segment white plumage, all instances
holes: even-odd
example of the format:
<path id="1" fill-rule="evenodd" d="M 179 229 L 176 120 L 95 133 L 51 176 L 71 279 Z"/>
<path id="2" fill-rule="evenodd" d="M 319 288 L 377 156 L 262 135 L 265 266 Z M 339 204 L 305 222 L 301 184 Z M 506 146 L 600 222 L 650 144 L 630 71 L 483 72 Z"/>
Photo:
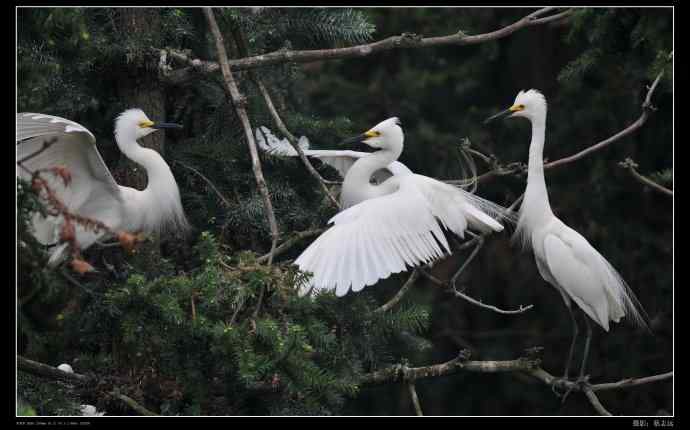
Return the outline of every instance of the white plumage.
<path id="1" fill-rule="evenodd" d="M 466 229 L 473 228 L 482 232 L 503 231 L 503 226 L 493 218 L 509 217 L 504 208 L 466 192 L 461 189 L 422 175 L 412 174 L 396 174 L 378 185 L 370 183 L 371 175 L 394 162 L 402 152 L 404 136 L 396 118 L 390 118 L 356 138 L 379 150 L 361 157 L 351 165 L 345 177 L 342 192 L 343 200 L 361 202 L 335 215 L 328 223 L 334 225 L 314 241 L 295 261 L 302 271 L 314 273 L 309 284 L 302 291 L 327 289 L 334 290 L 338 296 L 343 296 L 350 290 L 359 291 L 366 286 L 372 285 L 394 273 L 398 273 L 439 258 L 451 252 L 442 228 L 463 237 Z"/>
<path id="2" fill-rule="evenodd" d="M 512 117 L 524 117 L 531 121 L 532 129 L 532 138 L 529 149 L 528 176 L 526 190 L 519 214 L 516 236 L 524 246 L 532 248 L 538 269 L 542 277 L 560 292 L 572 316 L 571 301 L 575 302 L 587 315 L 608 332 L 610 321 L 619 322 L 622 317 L 629 316 L 638 325 L 646 327 L 643 310 L 634 294 L 618 273 L 598 251 L 579 233 L 566 225 L 553 214 L 549 201 L 544 175 L 543 154 L 547 105 L 544 96 L 535 89 L 519 92 L 512 107 L 490 118 L 508 115 Z M 588 334 L 581 370 L 583 376 L 591 331 L 587 322 Z M 577 330 L 575 330 L 565 373 L 566 378 L 575 343 Z"/>
<path id="3" fill-rule="evenodd" d="M 17 134 L 17 160 L 21 160 L 40 150 L 44 142 L 56 139 L 55 143 L 39 154 L 23 162 L 23 166 L 32 171 L 58 166 L 65 166 L 71 174 L 71 183 L 66 186 L 60 179 L 43 172 L 41 176 L 71 212 L 100 221 L 115 231 L 154 233 L 166 229 L 185 231 L 189 228 L 181 203 L 178 187 L 169 167 L 162 157 L 154 150 L 139 146 L 137 140 L 161 128 L 181 128 L 174 124 L 154 123 L 139 109 L 128 109 L 117 118 L 115 126 L 115 138 L 119 148 L 126 156 L 146 169 L 148 178 L 147 187 L 141 191 L 128 187 L 118 186 L 97 150 L 95 138 L 91 132 L 76 122 L 55 116 L 33 113 L 19 113 L 16 118 Z M 36 238 L 43 244 L 53 245 L 57 242 L 60 229 L 64 220 L 60 217 L 49 216 L 45 218 L 37 213 L 32 221 Z M 89 248 L 104 232 L 95 233 L 76 224 L 76 241 L 81 249 Z M 64 259 L 67 243 L 52 247 L 49 265 L 54 266 Z M 18 166 L 17 175 L 29 181 L 32 175 Z"/>
<path id="4" fill-rule="evenodd" d="M 356 161 L 371 154 L 366 152 L 347 150 L 315 150 L 309 149 L 310 145 L 309 140 L 306 136 L 301 136 L 298 141 L 299 146 L 306 156 L 316 158 L 336 169 L 341 177 L 345 178 L 349 170 Z M 278 139 L 266 126 L 260 126 L 255 132 L 257 143 L 262 150 L 272 155 L 287 157 L 295 157 L 299 154 L 290 144 L 287 139 Z M 375 183 L 379 184 L 395 175 L 401 175 L 412 174 L 412 171 L 399 161 L 394 161 L 371 174 Z M 363 200 L 357 196 L 349 196 L 341 194 L 341 208 L 348 208 Z"/>

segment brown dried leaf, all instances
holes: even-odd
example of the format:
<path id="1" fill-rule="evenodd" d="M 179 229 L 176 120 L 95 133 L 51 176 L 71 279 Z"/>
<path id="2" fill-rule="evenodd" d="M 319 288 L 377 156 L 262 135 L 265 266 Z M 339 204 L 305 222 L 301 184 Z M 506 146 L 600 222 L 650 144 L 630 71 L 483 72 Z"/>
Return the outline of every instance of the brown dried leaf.
<path id="1" fill-rule="evenodd" d="M 63 181 L 64 185 L 67 186 L 69 185 L 72 179 L 71 174 L 68 168 L 65 166 L 59 165 L 61 166 L 56 166 L 50 169 L 55 175 L 60 177 Z"/>
<path id="2" fill-rule="evenodd" d="M 74 271 L 80 274 L 85 274 L 83 273 L 91 272 L 95 270 L 89 263 L 83 260 L 76 258 L 75 258 L 70 262 L 71 266 Z"/>
<path id="3" fill-rule="evenodd" d="M 66 219 L 62 226 L 60 233 L 60 241 L 67 242 L 72 242 L 75 238 L 75 228 L 73 223 L 68 219 Z"/>
<path id="4" fill-rule="evenodd" d="M 117 236 L 121 246 L 128 252 L 132 252 L 137 244 L 143 240 L 142 235 L 136 235 L 125 232 L 120 232 Z"/>

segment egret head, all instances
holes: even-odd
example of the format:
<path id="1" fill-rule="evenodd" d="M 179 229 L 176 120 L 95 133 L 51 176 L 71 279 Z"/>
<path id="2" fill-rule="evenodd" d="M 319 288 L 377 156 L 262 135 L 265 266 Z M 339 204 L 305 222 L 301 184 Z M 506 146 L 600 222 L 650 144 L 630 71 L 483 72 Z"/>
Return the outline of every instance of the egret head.
<path id="1" fill-rule="evenodd" d="M 362 134 L 346 140 L 341 143 L 343 144 L 347 144 L 359 142 L 363 142 L 373 148 L 380 149 L 389 149 L 394 147 L 401 146 L 404 138 L 404 134 L 400 125 L 400 120 L 396 117 L 392 117 L 381 122 L 369 130 Z"/>
<path id="2" fill-rule="evenodd" d="M 516 117 L 524 117 L 532 121 L 545 118 L 546 114 L 547 106 L 545 98 L 542 93 L 535 89 L 531 89 L 526 91 L 520 91 L 516 97 L 513 105 L 509 108 L 485 120 L 485 124 L 496 118 L 503 117 L 511 118 Z"/>
<path id="3" fill-rule="evenodd" d="M 167 128 L 173 128 L 182 129 L 181 125 L 169 123 L 156 123 L 150 120 L 142 110 L 137 108 L 127 110 L 120 114 L 116 120 L 115 129 L 115 135 L 124 137 L 133 138 L 137 140 L 146 136 L 160 129 Z"/>

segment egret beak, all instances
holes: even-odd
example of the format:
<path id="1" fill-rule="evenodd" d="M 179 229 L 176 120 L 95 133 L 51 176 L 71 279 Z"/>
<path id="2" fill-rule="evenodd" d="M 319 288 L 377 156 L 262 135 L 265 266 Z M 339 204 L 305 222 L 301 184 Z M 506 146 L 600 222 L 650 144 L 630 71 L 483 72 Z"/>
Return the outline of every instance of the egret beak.
<path id="1" fill-rule="evenodd" d="M 362 142 L 373 136 L 370 132 L 367 132 L 362 134 L 346 139 L 339 143 L 340 146 L 348 145 L 357 143 Z"/>
<path id="2" fill-rule="evenodd" d="M 149 127 L 156 129 L 183 129 L 183 126 L 179 124 L 171 123 L 155 123 Z"/>
<path id="3" fill-rule="evenodd" d="M 508 115 L 514 112 L 510 109 L 512 108 L 509 108 L 490 117 L 485 120 L 484 119 L 484 124 L 486 124 L 498 118 L 507 116 Z"/>

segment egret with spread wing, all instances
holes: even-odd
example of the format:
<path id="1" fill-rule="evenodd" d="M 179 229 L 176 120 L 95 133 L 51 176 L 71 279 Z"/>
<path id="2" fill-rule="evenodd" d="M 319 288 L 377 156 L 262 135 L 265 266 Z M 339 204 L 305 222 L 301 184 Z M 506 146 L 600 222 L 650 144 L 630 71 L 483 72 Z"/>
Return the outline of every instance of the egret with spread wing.
<path id="1" fill-rule="evenodd" d="M 358 160 L 371 154 L 366 152 L 347 150 L 317 150 L 309 149 L 309 140 L 305 135 L 298 139 L 298 144 L 306 156 L 316 158 L 336 169 L 341 177 L 345 178 L 353 164 Z M 256 129 L 255 133 L 257 142 L 260 148 L 269 154 L 281 156 L 295 157 L 299 154 L 289 143 L 286 138 L 279 140 L 267 127 L 263 126 Z M 371 177 L 375 183 L 379 184 L 395 175 L 413 174 L 411 170 L 402 163 L 396 160 L 374 172 Z M 341 207 L 345 209 L 362 201 L 364 196 L 355 194 L 341 194 Z"/>
<path id="2" fill-rule="evenodd" d="M 102 222 L 112 230 L 151 233 L 167 229 L 185 231 L 190 228 L 182 207 L 178 187 L 170 168 L 159 153 L 154 150 L 140 146 L 138 140 L 160 129 L 182 127 L 176 124 L 152 122 L 141 109 L 130 109 L 120 114 L 115 123 L 115 139 L 119 148 L 127 157 L 143 167 L 147 171 L 148 183 L 145 189 L 141 190 L 118 185 L 98 152 L 94 135 L 80 124 L 60 117 L 35 113 L 18 113 L 16 117 L 17 135 L 17 160 L 23 160 L 17 174 L 27 180 L 31 178 L 31 172 L 57 166 L 66 166 L 71 176 L 71 182 L 67 185 L 51 175 L 42 175 L 56 195 L 70 212 Z M 64 259 L 68 243 L 57 244 L 60 229 L 64 221 L 60 216 L 43 216 L 37 212 L 32 221 L 35 236 L 41 243 L 52 246 L 49 266 L 55 266 Z M 92 245 L 104 232 L 96 232 L 77 224 L 75 234 L 78 247 L 85 249 Z"/>
<path id="3" fill-rule="evenodd" d="M 503 226 L 495 218 L 510 218 L 510 213 L 504 208 L 453 186 L 431 178 L 413 173 L 394 175 L 377 185 L 370 182 L 372 175 L 396 161 L 402 152 L 404 135 L 397 118 L 393 117 L 380 123 L 365 133 L 345 142 L 361 141 L 378 150 L 356 160 L 347 171 L 342 188 L 342 201 L 359 203 L 340 212 L 329 221 L 333 226 L 314 241 L 294 262 L 302 271 L 314 273 L 310 283 L 303 291 L 316 290 L 334 290 L 338 296 L 344 296 L 349 290 L 358 291 L 391 275 L 435 260 L 451 252 L 443 228 L 463 237 L 468 227 L 483 232 L 503 231 Z"/>
<path id="4" fill-rule="evenodd" d="M 544 175 L 543 154 L 547 105 L 544 96 L 535 89 L 519 92 L 512 107 L 489 118 L 486 122 L 503 116 L 528 118 L 532 126 L 532 138 L 529 148 L 528 174 L 526 190 L 519 214 L 516 237 L 521 239 L 523 244 L 532 248 L 539 272 L 543 278 L 560 292 L 572 319 L 573 325 L 573 337 L 563 377 L 567 380 L 578 331 L 577 324 L 571 305 L 573 301 L 590 318 L 608 332 L 610 321 L 618 322 L 626 315 L 641 326 L 646 327 L 644 311 L 633 293 L 618 273 L 608 262 L 586 239 L 555 216 L 550 205 Z M 584 372 L 592 333 L 590 321 L 585 317 L 587 333 L 580 372 L 580 382 L 585 380 Z"/>

